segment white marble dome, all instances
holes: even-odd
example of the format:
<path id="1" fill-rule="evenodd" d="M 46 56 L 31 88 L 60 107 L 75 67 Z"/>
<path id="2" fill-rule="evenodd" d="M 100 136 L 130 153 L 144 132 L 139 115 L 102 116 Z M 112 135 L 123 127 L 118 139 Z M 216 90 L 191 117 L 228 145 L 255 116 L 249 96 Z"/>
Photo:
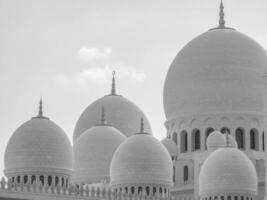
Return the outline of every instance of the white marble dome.
<path id="1" fill-rule="evenodd" d="M 242 152 L 236 148 L 227 147 L 218 149 L 212 153 L 210 155 L 205 161 L 202 166 L 200 171 L 199 178 L 199 193 L 200 197 L 206 197 L 219 195 L 223 194 L 232 195 L 237 195 L 253 196 L 257 194 L 257 186 L 258 182 L 257 178 L 257 174 L 254 166 L 250 159 Z"/>
<path id="2" fill-rule="evenodd" d="M 115 152 L 111 162 L 110 172 L 111 180 L 111 186 L 114 188 L 125 186 L 134 185 L 152 185 L 156 186 L 169 187 L 173 184 L 172 180 L 173 176 L 173 166 L 171 158 L 168 151 L 161 142 L 156 139 L 152 136 L 148 134 L 143 133 L 139 133 L 131 136 L 124 141 L 118 148 Z"/>
<path id="3" fill-rule="evenodd" d="M 110 164 L 113 154 L 118 147 L 124 140 L 126 138 L 120 131 L 113 127 L 108 125 L 99 125 L 91 127 L 87 130 L 75 141 L 73 149 L 74 155 L 74 173 L 72 181 L 74 183 L 81 184 L 96 183 L 105 181 L 108 182 L 110 177 L 109 174 Z"/>
<path id="4" fill-rule="evenodd" d="M 165 146 L 168 151 L 170 155 L 170 156 L 175 157 L 179 156 L 178 155 L 178 147 L 176 143 L 171 139 L 167 137 L 165 138 L 161 141 L 164 146 Z"/>
<path id="5" fill-rule="evenodd" d="M 206 145 L 207 143 L 207 149 L 210 150 L 214 150 L 218 148 L 225 147 L 226 145 L 226 139 L 224 134 L 223 134 L 219 131 L 214 131 L 208 136 L 207 140 Z"/>
<path id="6" fill-rule="evenodd" d="M 67 136 L 61 128 L 52 121 L 46 118 L 42 117 L 35 117 L 21 125 L 13 134 L 9 140 L 6 149 L 4 159 L 4 172 L 8 177 L 12 175 L 21 174 L 34 174 L 37 172 L 49 174 L 59 174 L 68 176 L 72 175 L 72 148 L 69 140 Z"/>
<path id="7" fill-rule="evenodd" d="M 165 80 L 164 91 L 164 104 L 165 114 L 168 120 L 174 119 L 180 116 L 196 115 L 215 113 L 258 113 L 262 114 L 263 110 L 262 85 L 261 79 L 264 70 L 267 66 L 267 60 L 266 51 L 259 44 L 249 37 L 235 30 L 227 29 L 213 29 L 197 37 L 190 42 L 177 54 L 170 67 Z"/>
<path id="8" fill-rule="evenodd" d="M 149 122 L 142 111 L 133 103 L 127 99 L 122 96 L 118 95 L 107 95 L 97 100 L 87 107 L 81 115 L 77 123 L 76 124 L 73 137 L 74 142 L 84 131 L 93 126 L 99 122 L 98 113 L 102 106 L 105 106 L 106 118 L 107 122 L 111 125 L 116 128 L 126 136 L 130 136 L 136 132 L 136 127 L 140 127 L 139 126 L 140 117 L 143 116 L 144 118 L 145 131 L 151 133 L 151 130 Z"/>

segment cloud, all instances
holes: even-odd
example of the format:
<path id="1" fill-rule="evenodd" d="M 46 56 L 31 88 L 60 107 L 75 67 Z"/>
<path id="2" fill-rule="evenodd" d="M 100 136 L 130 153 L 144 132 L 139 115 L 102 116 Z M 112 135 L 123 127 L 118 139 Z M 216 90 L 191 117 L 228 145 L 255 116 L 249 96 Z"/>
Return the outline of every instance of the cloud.
<path id="1" fill-rule="evenodd" d="M 60 85 L 66 88 L 82 87 L 86 87 L 90 84 L 104 85 L 111 81 L 111 77 L 112 71 L 115 70 L 117 74 L 117 79 L 128 81 L 141 82 L 145 81 L 146 77 L 146 73 L 137 71 L 137 69 L 133 67 L 120 64 L 110 63 L 110 59 L 112 51 L 110 48 L 98 49 L 99 48 L 89 47 L 84 46 L 78 51 L 78 55 L 81 61 L 86 61 L 86 65 L 84 65 L 81 69 L 69 74 L 58 74 L 56 77 L 56 82 Z M 110 67 L 115 66 L 117 67 Z"/>
<path id="2" fill-rule="evenodd" d="M 88 62 L 103 60 L 108 60 L 112 52 L 110 48 L 99 49 L 94 47 L 88 47 L 84 46 L 80 48 L 78 52 L 78 56 L 80 60 Z"/>

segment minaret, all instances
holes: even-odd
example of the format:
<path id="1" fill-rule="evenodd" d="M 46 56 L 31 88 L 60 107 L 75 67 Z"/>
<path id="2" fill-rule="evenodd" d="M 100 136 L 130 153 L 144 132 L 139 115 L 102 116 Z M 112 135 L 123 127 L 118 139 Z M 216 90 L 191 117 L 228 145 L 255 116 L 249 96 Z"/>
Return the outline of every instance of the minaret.
<path id="1" fill-rule="evenodd" d="M 116 95 L 116 91 L 115 78 L 116 71 L 114 70 L 112 73 L 112 82 L 111 95 Z"/>
<path id="2" fill-rule="evenodd" d="M 220 11 L 219 15 L 220 19 L 219 20 L 219 24 L 218 28 L 225 28 L 225 24 L 224 13 L 224 8 L 223 1 L 221 0 L 220 7 Z"/>

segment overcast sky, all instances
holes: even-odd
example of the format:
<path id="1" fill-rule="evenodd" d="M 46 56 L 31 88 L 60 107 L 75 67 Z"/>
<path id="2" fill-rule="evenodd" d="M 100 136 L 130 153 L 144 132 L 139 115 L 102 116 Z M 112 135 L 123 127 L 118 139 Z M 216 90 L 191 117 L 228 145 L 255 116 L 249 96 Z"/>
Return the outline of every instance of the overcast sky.
<path id="1" fill-rule="evenodd" d="M 153 131 L 153 135 L 160 139 L 164 137 L 166 133 L 164 126 L 165 118 L 163 107 L 163 88 L 165 77 L 171 62 L 180 49 L 193 38 L 213 27 L 217 26 L 219 0 L 111 0 L 45 0 L 0 0 L 0 135 L 0 176 L 3 168 L 3 156 L 8 140 L 17 127 L 38 113 L 38 101 L 42 95 L 44 102 L 44 114 L 65 130 L 71 140 L 74 126 L 83 110 L 95 100 L 110 92 L 111 70 L 117 69 L 117 92 L 137 104 L 145 113 L 150 121 Z M 267 0 L 262 0 L 224 0 L 226 24 L 250 36 L 267 48 Z"/>

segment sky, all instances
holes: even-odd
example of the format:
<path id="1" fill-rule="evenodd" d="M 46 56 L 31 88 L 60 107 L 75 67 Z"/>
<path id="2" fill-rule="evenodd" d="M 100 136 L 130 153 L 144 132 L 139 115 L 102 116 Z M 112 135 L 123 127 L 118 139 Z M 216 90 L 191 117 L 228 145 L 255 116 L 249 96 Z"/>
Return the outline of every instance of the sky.
<path id="1" fill-rule="evenodd" d="M 2 176 L 4 152 L 9 138 L 18 127 L 32 117 L 37 115 L 38 109 L 38 101 L 42 96 L 44 105 L 44 114 L 59 125 L 66 133 L 71 141 L 75 124 L 83 110 L 94 101 L 110 92 L 112 70 L 116 70 L 117 92 L 137 104 L 149 119 L 154 136 L 161 140 L 167 134 L 164 126 L 165 118 L 163 106 L 163 91 L 164 81 L 169 67 L 175 56 L 190 40 L 218 24 L 218 12 L 219 0 L 111 0 L 22 0 L 0 0 L 0 135 L 0 175 Z M 226 25 L 234 28 L 250 36 L 260 43 L 263 47 L 267 49 L 267 0 L 224 0 Z"/>

